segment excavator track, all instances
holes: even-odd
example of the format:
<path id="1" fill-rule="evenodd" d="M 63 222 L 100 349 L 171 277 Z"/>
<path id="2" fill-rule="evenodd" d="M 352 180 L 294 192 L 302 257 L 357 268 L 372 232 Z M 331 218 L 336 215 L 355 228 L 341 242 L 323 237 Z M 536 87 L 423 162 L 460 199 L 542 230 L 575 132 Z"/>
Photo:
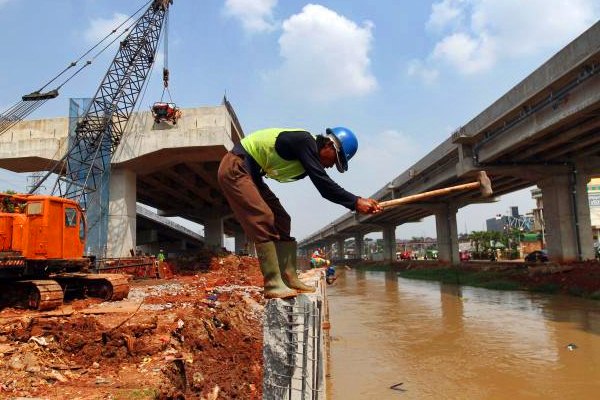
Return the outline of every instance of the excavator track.
<path id="1" fill-rule="evenodd" d="M 118 274 L 96 274 L 74 273 L 65 273 L 61 274 L 52 275 L 51 278 L 57 281 L 66 293 L 66 296 L 79 297 L 92 297 L 99 298 L 106 301 L 115 301 L 125 299 L 129 292 L 129 283 L 126 275 Z"/>
<path id="2" fill-rule="evenodd" d="M 63 289 L 56 281 L 50 280 L 29 280 L 17 282 L 15 289 L 21 289 L 21 295 L 25 290 L 26 297 L 19 296 L 26 302 L 25 307 L 42 311 L 49 310 L 59 307 L 63 302 Z"/>

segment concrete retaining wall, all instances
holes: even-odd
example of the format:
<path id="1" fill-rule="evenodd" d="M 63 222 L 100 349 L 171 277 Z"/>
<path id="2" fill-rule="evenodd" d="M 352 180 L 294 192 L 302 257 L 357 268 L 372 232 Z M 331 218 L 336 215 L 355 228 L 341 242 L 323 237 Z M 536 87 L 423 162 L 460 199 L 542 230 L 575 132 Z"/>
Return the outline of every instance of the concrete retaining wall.
<path id="1" fill-rule="evenodd" d="M 263 355 L 264 361 L 263 400 L 288 400 L 299 399 L 326 400 L 325 384 L 326 358 L 326 330 L 329 324 L 328 320 L 324 273 L 314 270 L 302 275 L 303 282 L 316 285 L 317 291 L 312 294 L 302 294 L 293 299 L 284 300 L 280 299 L 269 300 L 266 305 L 263 329 L 264 341 Z"/>

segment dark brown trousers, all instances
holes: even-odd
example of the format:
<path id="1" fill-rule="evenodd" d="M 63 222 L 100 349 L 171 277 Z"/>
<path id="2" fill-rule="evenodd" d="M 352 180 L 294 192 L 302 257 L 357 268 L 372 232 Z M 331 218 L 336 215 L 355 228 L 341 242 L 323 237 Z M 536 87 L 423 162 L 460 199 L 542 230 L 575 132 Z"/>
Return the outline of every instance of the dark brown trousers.
<path id="1" fill-rule="evenodd" d="M 236 218 L 243 228 L 249 240 L 259 243 L 271 241 L 284 241 L 295 240 L 290 237 L 291 225 L 291 218 L 275 195 L 264 182 L 257 185 L 254 181 L 244 165 L 244 157 L 228 152 L 221 161 L 218 172 L 218 180 L 222 190 Z"/>

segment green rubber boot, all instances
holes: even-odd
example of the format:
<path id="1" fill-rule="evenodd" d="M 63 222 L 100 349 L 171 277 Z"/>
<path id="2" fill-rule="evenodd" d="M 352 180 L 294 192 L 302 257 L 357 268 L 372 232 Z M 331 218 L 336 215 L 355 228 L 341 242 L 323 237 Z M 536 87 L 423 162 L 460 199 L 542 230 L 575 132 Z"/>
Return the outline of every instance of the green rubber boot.
<path id="1" fill-rule="evenodd" d="M 275 244 L 279 261 L 279 267 L 281 272 L 281 276 L 284 282 L 287 286 L 296 290 L 301 293 L 311 293 L 316 291 L 315 287 L 307 285 L 298 278 L 297 271 L 297 241 L 277 241 Z"/>
<path id="2" fill-rule="evenodd" d="M 275 298 L 284 298 L 295 297 L 298 293 L 297 291 L 286 286 L 281 277 L 276 248 L 274 242 L 259 243 L 255 244 L 257 255 L 259 261 L 261 270 L 264 280 L 264 297 L 268 299 Z"/>

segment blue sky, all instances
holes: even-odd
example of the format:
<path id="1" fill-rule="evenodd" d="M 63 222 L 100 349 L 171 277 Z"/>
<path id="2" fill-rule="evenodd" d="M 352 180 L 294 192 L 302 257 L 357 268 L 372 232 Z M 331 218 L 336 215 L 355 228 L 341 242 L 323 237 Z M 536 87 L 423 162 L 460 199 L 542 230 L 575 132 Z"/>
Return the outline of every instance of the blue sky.
<path id="1" fill-rule="evenodd" d="M 359 149 L 346 174 L 330 171 L 331 177 L 352 193 L 368 197 L 447 138 L 453 130 L 469 121 L 600 18 L 600 2 L 593 0 L 482 0 L 402 1 L 394 0 L 305 2 L 293 0 L 175 0 L 170 13 L 168 66 L 171 72 L 171 96 L 181 108 L 217 105 L 225 92 L 231 101 L 246 133 L 265 127 L 302 127 L 316 134 L 331 126 L 347 126 L 359 136 Z M 0 0 L 0 44 L 4 52 L 0 60 L 0 112 L 16 102 L 21 96 L 39 88 L 145 3 L 145 1 L 99 0 Z M 292 231 L 299 239 L 317 230 L 347 211 L 343 207 L 323 200 L 308 179 L 292 184 L 269 183 L 292 216 Z M 40 108 L 30 118 L 66 116 L 69 97 L 89 97 L 94 94 L 116 50 L 112 50 L 94 60 L 88 71 L 67 84 L 61 91 L 61 96 Z M 485 219 L 505 212 L 515 204 L 523 214 L 535 206 L 528 189 L 508 196 L 494 204 L 465 207 L 458 214 L 459 231 L 483 230 Z M 163 59 L 161 55 L 139 108 L 146 109 L 162 95 L 161 71 Z M 435 235 L 434 218 L 428 218 L 421 223 L 399 226 L 396 236 Z M 25 190 L 25 177 L 0 169 L 0 189 Z"/>

